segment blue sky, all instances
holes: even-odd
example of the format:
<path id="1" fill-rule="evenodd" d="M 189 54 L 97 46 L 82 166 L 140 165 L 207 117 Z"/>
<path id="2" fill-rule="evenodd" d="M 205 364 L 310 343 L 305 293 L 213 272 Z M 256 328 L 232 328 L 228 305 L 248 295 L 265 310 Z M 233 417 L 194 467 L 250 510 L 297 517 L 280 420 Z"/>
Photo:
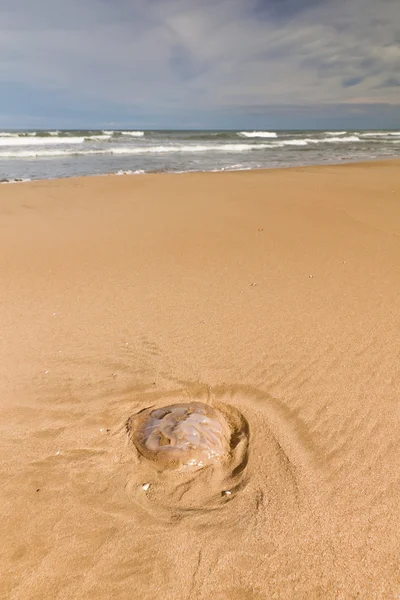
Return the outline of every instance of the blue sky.
<path id="1" fill-rule="evenodd" d="M 0 8 L 0 128 L 33 127 L 232 128 L 400 128 L 400 0 L 225 0 L 30 0 L 2 0 Z"/>

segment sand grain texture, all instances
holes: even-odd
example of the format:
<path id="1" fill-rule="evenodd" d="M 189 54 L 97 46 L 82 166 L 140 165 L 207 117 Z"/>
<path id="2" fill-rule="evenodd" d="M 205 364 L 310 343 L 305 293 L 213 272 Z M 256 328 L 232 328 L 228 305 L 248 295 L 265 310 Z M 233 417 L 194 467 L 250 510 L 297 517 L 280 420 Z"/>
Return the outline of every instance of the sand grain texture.
<path id="1" fill-rule="evenodd" d="M 400 439 L 399 435 L 400 317 L 400 164 L 395 162 L 241 173 L 88 178 L 0 186 L 0 274 L 1 280 L 0 419 L 0 597 L 7 600 L 126 599 L 194 600 L 400 598 Z M 230 465 L 208 467 L 195 473 L 165 470 L 140 456 L 129 438 L 126 421 L 140 409 L 194 400 L 228 408 L 239 432 Z"/>

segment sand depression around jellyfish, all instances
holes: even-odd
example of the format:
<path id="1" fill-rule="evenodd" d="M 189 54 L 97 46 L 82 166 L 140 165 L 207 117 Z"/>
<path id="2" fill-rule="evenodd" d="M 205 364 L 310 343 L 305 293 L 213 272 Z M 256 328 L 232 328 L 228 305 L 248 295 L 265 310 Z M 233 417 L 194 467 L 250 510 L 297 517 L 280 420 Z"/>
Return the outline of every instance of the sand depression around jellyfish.
<path id="1" fill-rule="evenodd" d="M 199 401 L 189 401 L 145 408 L 129 418 L 126 425 L 129 437 L 136 450 L 137 466 L 134 473 L 135 487 L 139 482 L 145 485 L 146 497 L 139 493 L 139 502 L 146 505 L 146 510 L 161 504 L 174 510 L 180 509 L 216 508 L 221 500 L 233 499 L 235 492 L 245 485 L 245 472 L 248 454 L 249 428 L 246 420 L 236 408 L 220 402 L 207 403 Z M 139 492 L 143 487 L 138 485 Z"/>

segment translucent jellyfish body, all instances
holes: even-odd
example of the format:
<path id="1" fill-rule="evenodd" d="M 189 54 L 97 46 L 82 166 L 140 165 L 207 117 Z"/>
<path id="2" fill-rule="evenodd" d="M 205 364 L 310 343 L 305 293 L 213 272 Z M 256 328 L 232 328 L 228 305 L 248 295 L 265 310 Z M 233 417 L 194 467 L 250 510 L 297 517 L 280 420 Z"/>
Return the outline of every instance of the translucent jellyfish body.
<path id="1" fill-rule="evenodd" d="M 171 466 L 184 465 L 188 467 L 198 468 L 221 461 L 229 452 L 230 428 L 222 414 L 217 410 L 200 402 L 181 403 L 155 409 L 149 408 L 130 418 L 128 425 L 134 443 L 139 452 L 145 457 L 161 463 L 165 466 Z"/>

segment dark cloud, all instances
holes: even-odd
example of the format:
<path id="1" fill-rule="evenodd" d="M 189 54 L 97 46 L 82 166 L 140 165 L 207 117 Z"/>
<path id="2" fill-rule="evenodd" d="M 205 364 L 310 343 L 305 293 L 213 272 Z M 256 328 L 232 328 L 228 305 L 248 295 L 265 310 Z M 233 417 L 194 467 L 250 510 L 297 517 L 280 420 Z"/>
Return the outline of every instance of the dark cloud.
<path id="1" fill-rule="evenodd" d="M 345 79 L 342 83 L 343 87 L 346 88 L 352 87 L 357 85 L 364 81 L 364 77 L 360 76 L 358 77 L 351 77 L 347 79 Z"/>
<path id="2" fill-rule="evenodd" d="M 400 87 L 400 76 L 398 77 L 391 77 L 387 79 L 386 79 L 382 82 L 379 85 L 380 88 L 396 87 Z"/>

